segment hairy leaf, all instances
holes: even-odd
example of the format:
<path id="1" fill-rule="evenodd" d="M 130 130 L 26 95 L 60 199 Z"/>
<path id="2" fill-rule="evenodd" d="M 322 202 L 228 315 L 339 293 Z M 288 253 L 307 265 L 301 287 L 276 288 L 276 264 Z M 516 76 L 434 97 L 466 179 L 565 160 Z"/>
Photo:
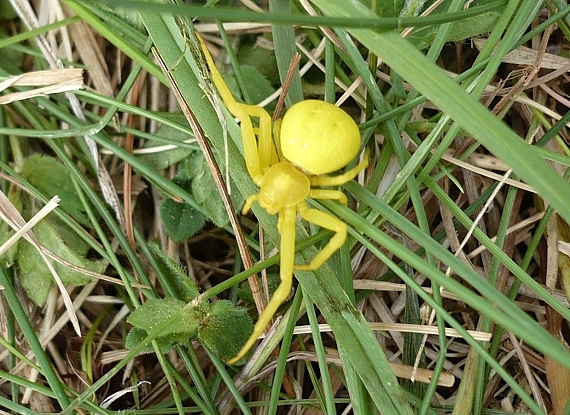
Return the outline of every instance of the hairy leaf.
<path id="1" fill-rule="evenodd" d="M 83 224 L 88 223 L 88 219 L 75 189 L 69 172 L 65 166 L 52 157 L 39 155 L 34 155 L 26 159 L 23 168 L 22 174 L 28 181 L 48 198 L 58 195 L 61 198 L 60 207 L 76 220 Z"/>
<path id="2" fill-rule="evenodd" d="M 144 330 L 148 332 L 162 326 L 166 320 L 184 308 L 186 304 L 182 301 L 167 297 L 160 299 L 151 299 L 132 312 L 127 321 L 134 326 Z M 179 321 L 169 327 L 161 336 L 168 335 L 174 333 L 186 333 L 188 336 L 195 332 L 204 313 L 199 309 L 190 310 L 181 317 Z"/>
<path id="3" fill-rule="evenodd" d="M 150 247 L 158 261 L 169 282 L 178 296 L 177 298 L 185 302 L 189 302 L 198 296 L 199 292 L 197 287 L 193 281 L 188 276 L 182 266 L 167 255 L 161 250 L 156 243 L 150 243 Z"/>
<path id="4" fill-rule="evenodd" d="M 185 342 L 189 337 L 187 333 L 172 333 L 165 336 L 160 336 L 156 339 L 160 352 L 164 354 L 170 351 L 175 344 Z M 137 327 L 133 327 L 126 337 L 125 344 L 125 348 L 132 349 L 143 341 L 148 334 L 146 331 Z M 140 351 L 143 353 L 149 353 L 154 352 L 154 348 L 150 342 Z"/>
<path id="5" fill-rule="evenodd" d="M 243 344 L 247 341 L 253 330 L 253 325 L 244 308 L 235 306 L 233 303 L 225 300 L 219 300 L 211 305 L 208 314 L 203 320 L 198 330 L 199 337 L 215 354 L 224 359 L 228 359 L 237 355 Z"/>
<path id="6" fill-rule="evenodd" d="M 35 247 L 23 239 L 19 245 L 16 260 L 20 267 L 20 277 L 22 285 L 28 294 L 36 304 L 43 306 L 53 282 L 52 274 Z M 105 267 L 102 262 L 88 260 L 83 254 L 78 252 L 66 244 L 61 236 L 59 228 L 48 219 L 44 219 L 35 226 L 33 231 L 39 243 L 57 256 L 74 265 L 91 271 L 101 273 Z M 53 265 L 64 285 L 72 284 L 77 285 L 84 285 L 93 280 L 88 275 L 59 262 L 52 260 Z"/>
<path id="7" fill-rule="evenodd" d="M 180 203 L 171 199 L 167 199 L 161 204 L 160 211 L 160 215 L 166 230 L 170 238 L 176 243 L 181 242 L 192 236 L 204 226 L 206 220 L 205 216 L 190 205 L 186 203 Z"/>

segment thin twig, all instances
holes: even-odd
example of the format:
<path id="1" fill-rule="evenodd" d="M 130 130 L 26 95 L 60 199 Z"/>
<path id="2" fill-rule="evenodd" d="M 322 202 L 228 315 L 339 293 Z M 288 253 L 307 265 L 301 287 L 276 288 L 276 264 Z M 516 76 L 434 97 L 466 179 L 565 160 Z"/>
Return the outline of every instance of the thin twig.
<path id="1" fill-rule="evenodd" d="M 291 84 L 292 79 L 299 64 L 301 56 L 299 53 L 295 53 L 290 63 L 286 76 L 284 84 L 273 114 L 272 121 L 275 122 L 279 117 L 282 109 L 284 105 L 285 99 Z"/>

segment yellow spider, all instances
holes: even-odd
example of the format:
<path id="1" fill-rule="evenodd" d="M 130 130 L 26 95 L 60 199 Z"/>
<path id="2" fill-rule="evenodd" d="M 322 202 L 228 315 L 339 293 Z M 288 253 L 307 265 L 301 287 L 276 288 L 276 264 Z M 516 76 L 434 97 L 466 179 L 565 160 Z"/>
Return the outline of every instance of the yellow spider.
<path id="1" fill-rule="evenodd" d="M 278 229 L 281 235 L 280 252 L 280 284 L 255 325 L 251 336 L 236 356 L 227 362 L 232 365 L 244 356 L 264 331 L 280 305 L 287 299 L 291 292 L 293 270 L 316 270 L 346 241 L 347 226 L 339 219 L 319 210 L 308 208 L 305 200 L 309 197 L 315 199 L 334 199 L 346 205 L 347 197 L 339 190 L 317 189 L 312 187 L 337 186 L 350 181 L 367 166 L 367 159 L 345 173 L 335 176 L 321 176 L 336 171 L 344 167 L 357 156 L 360 145 L 360 135 L 357 125 L 347 113 L 332 104 L 316 100 L 306 100 L 295 104 L 286 112 L 280 127 L 277 122 L 273 137 L 271 118 L 263 108 L 236 102 L 217 69 L 204 43 L 200 38 L 203 50 L 213 81 L 230 113 L 240 121 L 245 160 L 248 171 L 254 183 L 260 188 L 259 193 L 248 197 L 242 212 L 247 213 L 255 200 L 271 215 L 278 214 Z M 307 221 L 334 232 L 333 237 L 308 265 L 294 265 L 296 214 Z M 252 118 L 258 118 L 259 128 L 253 128 Z"/>

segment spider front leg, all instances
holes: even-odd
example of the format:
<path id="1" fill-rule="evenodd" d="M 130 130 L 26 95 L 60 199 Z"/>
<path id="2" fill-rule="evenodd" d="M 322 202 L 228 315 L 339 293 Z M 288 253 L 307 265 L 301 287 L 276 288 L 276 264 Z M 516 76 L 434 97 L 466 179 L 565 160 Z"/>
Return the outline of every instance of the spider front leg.
<path id="1" fill-rule="evenodd" d="M 289 296 L 292 288 L 292 283 L 294 263 L 295 243 L 296 207 L 285 207 L 280 213 L 279 217 L 281 238 L 280 251 L 281 258 L 280 267 L 280 284 L 265 308 L 254 327 L 252 334 L 239 352 L 235 357 L 228 361 L 229 364 L 233 364 L 245 356 L 249 350 L 263 333 L 280 306 Z"/>
<path id="2" fill-rule="evenodd" d="M 348 182 L 354 178 L 354 177 L 368 166 L 368 151 L 366 151 L 364 159 L 358 165 L 351 169 L 339 175 L 333 176 L 312 176 L 308 179 L 310 179 L 311 186 L 339 186 L 344 184 Z M 329 199 L 329 197 L 325 197 L 323 198 Z"/>
<path id="3" fill-rule="evenodd" d="M 308 271 L 317 269 L 343 245 L 346 240 L 347 232 L 347 228 L 345 224 L 337 218 L 325 212 L 315 209 L 309 209 L 304 202 L 298 209 L 300 216 L 307 221 L 316 225 L 322 228 L 329 229 L 335 233 L 324 248 L 317 254 L 309 264 L 303 265 L 295 265 L 295 269 Z M 325 197 L 328 199 L 341 199 L 341 194 L 346 201 L 346 197 L 339 191 L 327 191 L 338 193 L 337 197 Z"/>
<path id="4" fill-rule="evenodd" d="M 260 186 L 264 173 L 270 165 L 272 159 L 276 158 L 276 151 L 273 145 L 271 117 L 264 109 L 258 106 L 239 103 L 235 100 L 230 90 L 217 69 L 209 52 L 201 36 L 197 33 L 207 65 L 210 71 L 212 80 L 216 87 L 225 105 L 231 114 L 239 120 L 245 159 L 248 171 L 254 182 Z M 259 144 L 258 142 L 251 118 L 259 118 L 259 125 L 257 135 L 259 139 Z"/>

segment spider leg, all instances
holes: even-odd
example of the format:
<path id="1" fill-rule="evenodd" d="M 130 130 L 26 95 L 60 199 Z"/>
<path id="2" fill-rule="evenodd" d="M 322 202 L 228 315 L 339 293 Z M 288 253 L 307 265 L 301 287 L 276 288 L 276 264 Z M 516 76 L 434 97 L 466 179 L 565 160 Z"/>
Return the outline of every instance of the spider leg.
<path id="1" fill-rule="evenodd" d="M 301 217 L 308 221 L 326 229 L 332 230 L 336 233 L 327 244 L 308 265 L 296 265 L 295 268 L 302 270 L 313 270 L 319 268 L 336 250 L 340 248 L 346 239 L 347 229 L 345 224 L 334 216 L 316 209 L 308 209 L 304 203 L 304 207 L 298 208 Z M 338 176 L 316 176 L 308 177 L 312 186 L 336 186 L 341 185 L 351 180 L 362 170 L 368 166 L 368 154 L 366 154 L 365 159 L 353 168 Z M 347 198 L 345 194 L 338 190 L 318 189 L 311 189 L 308 196 L 315 199 L 327 199 L 336 200 L 345 205 L 347 204 Z"/>
<path id="2" fill-rule="evenodd" d="M 336 190 L 316 189 L 311 189 L 309 193 L 309 197 L 315 199 L 326 199 L 337 200 L 344 205 L 346 205 L 348 201 L 346 195 L 340 191 Z"/>
<path id="3" fill-rule="evenodd" d="M 323 265 L 328 258 L 344 244 L 347 234 L 347 228 L 345 224 L 337 218 L 325 212 L 315 209 L 310 209 L 303 203 L 304 206 L 299 206 L 298 210 L 301 217 L 309 222 L 313 223 L 322 228 L 329 229 L 335 233 L 324 248 L 317 254 L 309 264 L 303 265 L 295 265 L 296 269 L 308 271 L 316 269 Z"/>
<path id="4" fill-rule="evenodd" d="M 258 194 L 254 194 L 247 198 L 247 200 L 246 200 L 243 208 L 242 211 L 243 214 L 247 214 L 251 208 L 252 205 L 254 201 L 258 200 L 259 195 Z"/>
<path id="5" fill-rule="evenodd" d="M 235 357 L 228 361 L 229 364 L 233 364 L 242 358 L 256 342 L 259 337 L 265 330 L 279 307 L 289 296 L 291 291 L 293 274 L 295 245 L 296 207 L 284 208 L 280 216 L 281 227 L 281 238 L 280 253 L 281 257 L 280 270 L 280 284 L 265 308 L 254 327 L 252 334 L 245 344 Z"/>
<path id="6" fill-rule="evenodd" d="M 351 180 L 361 171 L 367 167 L 368 163 L 368 153 L 365 157 L 358 165 L 342 174 L 335 176 L 313 176 L 309 177 L 311 186 L 336 186 L 344 184 Z"/>
<path id="7" fill-rule="evenodd" d="M 259 118 L 259 126 L 257 130 L 258 134 L 258 155 L 261 171 L 264 173 L 271 164 L 273 158 L 276 157 L 276 151 L 273 144 L 272 131 L 272 123 L 271 118 L 267 112 L 262 107 L 251 105 L 242 104 L 238 103 L 239 106 L 243 107 L 250 116 Z"/>
<path id="8" fill-rule="evenodd" d="M 282 232 L 284 217 L 286 215 L 279 215 L 278 218 L 278 231 L 281 236 Z"/>
<path id="9" fill-rule="evenodd" d="M 240 121 L 240 126 L 245 159 L 248 171 L 254 182 L 260 186 L 264 173 L 267 169 L 276 151 L 273 146 L 271 129 L 272 129 L 271 119 L 268 113 L 261 107 L 239 103 L 235 100 L 231 92 L 217 69 L 207 48 L 199 34 L 196 34 L 199 40 L 213 81 L 225 105 L 231 114 Z M 251 117 L 255 117 L 259 118 L 259 148 L 254 130 Z"/>

